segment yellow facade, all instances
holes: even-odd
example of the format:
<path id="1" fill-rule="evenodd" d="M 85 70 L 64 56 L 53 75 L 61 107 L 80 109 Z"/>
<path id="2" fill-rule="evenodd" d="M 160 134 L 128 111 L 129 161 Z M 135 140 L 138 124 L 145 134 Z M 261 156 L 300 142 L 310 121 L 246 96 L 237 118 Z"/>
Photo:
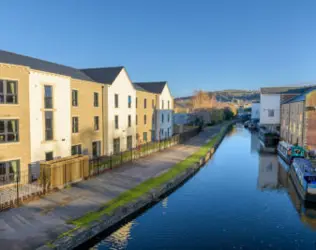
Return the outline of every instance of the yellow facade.
<path id="1" fill-rule="evenodd" d="M 29 101 L 29 68 L 20 66 L 4 64 L 0 64 L 0 80 L 5 81 L 12 80 L 17 82 L 17 104 L 12 104 L 0 103 L 0 120 L 18 120 L 18 140 L 15 142 L 0 142 L 0 163 L 15 160 L 19 160 L 19 168 L 21 172 L 21 178 L 23 178 L 24 174 L 28 178 L 28 165 L 30 162 L 30 138 Z M 22 182 L 25 181 L 21 179 L 21 183 Z"/>
<path id="2" fill-rule="evenodd" d="M 136 91 L 137 103 L 136 113 L 137 119 L 136 127 L 137 135 L 136 134 L 137 141 L 137 145 L 152 141 L 152 133 L 154 133 L 155 127 L 155 111 L 158 100 L 159 99 L 157 94 L 139 90 Z M 145 105 L 145 99 L 146 101 L 146 108 Z M 147 141 L 146 138 L 146 134 L 147 136 Z"/>
<path id="3" fill-rule="evenodd" d="M 103 156 L 104 141 L 103 136 L 105 133 L 103 125 L 103 119 L 105 119 L 104 108 L 102 108 L 104 100 L 104 85 L 98 83 L 79 80 L 71 79 L 71 93 L 73 90 L 77 91 L 77 105 L 74 105 L 73 101 L 73 97 L 72 95 L 71 112 L 72 117 L 78 117 L 78 132 L 72 133 L 72 146 L 81 145 L 82 153 L 86 154 L 91 156 L 93 152 L 92 146 L 93 142 L 100 141 L 100 152 Z M 94 96 L 96 92 L 98 96 L 98 105 L 96 106 L 94 102 Z M 98 117 L 98 128 L 95 127 L 95 117 Z M 73 120 L 71 117 L 71 122 Z"/>

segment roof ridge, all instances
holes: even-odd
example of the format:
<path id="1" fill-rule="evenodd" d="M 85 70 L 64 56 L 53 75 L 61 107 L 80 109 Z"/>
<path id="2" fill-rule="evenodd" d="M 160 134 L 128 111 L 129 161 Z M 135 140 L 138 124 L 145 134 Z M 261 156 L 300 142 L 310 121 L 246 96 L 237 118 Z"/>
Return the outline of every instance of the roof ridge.
<path id="1" fill-rule="evenodd" d="M 83 70 L 98 69 L 104 69 L 119 68 L 126 68 L 123 66 L 112 66 L 108 67 L 102 67 L 88 68 L 82 68 L 78 69 L 81 71 Z"/>

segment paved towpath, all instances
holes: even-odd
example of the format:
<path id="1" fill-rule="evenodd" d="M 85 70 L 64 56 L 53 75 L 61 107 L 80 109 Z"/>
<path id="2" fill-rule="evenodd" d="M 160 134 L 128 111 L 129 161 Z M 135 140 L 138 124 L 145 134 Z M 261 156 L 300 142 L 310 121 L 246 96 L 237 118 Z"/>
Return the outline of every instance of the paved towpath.
<path id="1" fill-rule="evenodd" d="M 71 188 L 65 189 L 59 192 L 52 193 L 38 200 L 29 203 L 23 206 L 0 213 L 0 248 L 8 250 L 11 249 L 35 249 L 48 242 L 55 239 L 62 233 L 70 229 L 70 225 L 65 224 L 67 220 L 77 218 L 91 211 L 96 211 L 103 204 L 116 197 L 121 193 L 133 187 L 150 178 L 161 174 L 178 162 L 182 160 L 198 150 L 200 146 L 204 144 L 211 138 L 220 131 L 221 125 L 207 128 L 197 136 L 189 140 L 184 144 L 177 145 L 165 150 L 137 160 L 91 179 L 75 184 Z"/>

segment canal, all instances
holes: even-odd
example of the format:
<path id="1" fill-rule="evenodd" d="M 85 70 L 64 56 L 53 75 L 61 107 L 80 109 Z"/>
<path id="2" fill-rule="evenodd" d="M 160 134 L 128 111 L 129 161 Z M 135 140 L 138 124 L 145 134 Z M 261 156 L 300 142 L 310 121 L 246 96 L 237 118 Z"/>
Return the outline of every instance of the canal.
<path id="1" fill-rule="evenodd" d="M 109 235 L 101 236 L 91 249 L 213 249 L 316 249 L 316 206 L 308 204 L 303 204 L 299 199 L 291 181 L 288 177 L 286 166 L 279 161 L 276 155 L 258 154 L 257 150 L 258 142 L 257 136 L 240 126 L 236 126 L 225 138 L 212 159 L 192 178 L 176 191 L 136 218 Z"/>

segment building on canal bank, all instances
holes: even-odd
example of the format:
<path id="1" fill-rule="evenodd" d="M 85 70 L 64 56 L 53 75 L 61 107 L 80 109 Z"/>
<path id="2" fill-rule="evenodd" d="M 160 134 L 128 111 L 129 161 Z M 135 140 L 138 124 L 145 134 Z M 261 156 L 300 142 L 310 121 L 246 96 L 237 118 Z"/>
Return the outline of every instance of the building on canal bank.
<path id="1" fill-rule="evenodd" d="M 260 119 L 260 102 L 253 102 L 251 108 L 251 119 Z"/>
<path id="2" fill-rule="evenodd" d="M 152 139 L 157 140 L 162 140 L 171 137 L 173 134 L 173 107 L 174 103 L 172 95 L 166 81 L 161 82 L 139 82 L 133 83 L 149 92 L 153 93 L 157 96 L 155 112 L 154 126 L 154 135 Z"/>
<path id="3" fill-rule="evenodd" d="M 265 127 L 270 130 L 280 132 L 281 116 L 281 104 L 286 101 L 290 99 L 303 93 L 311 87 L 309 85 L 304 87 L 277 87 L 261 88 L 260 95 L 260 125 Z"/>
<path id="4" fill-rule="evenodd" d="M 281 132 L 280 137 L 285 141 L 292 144 L 297 144 L 301 146 L 316 150 L 316 146 L 316 88 L 312 88 L 307 90 L 302 94 L 294 97 L 286 101 L 281 104 Z"/>

